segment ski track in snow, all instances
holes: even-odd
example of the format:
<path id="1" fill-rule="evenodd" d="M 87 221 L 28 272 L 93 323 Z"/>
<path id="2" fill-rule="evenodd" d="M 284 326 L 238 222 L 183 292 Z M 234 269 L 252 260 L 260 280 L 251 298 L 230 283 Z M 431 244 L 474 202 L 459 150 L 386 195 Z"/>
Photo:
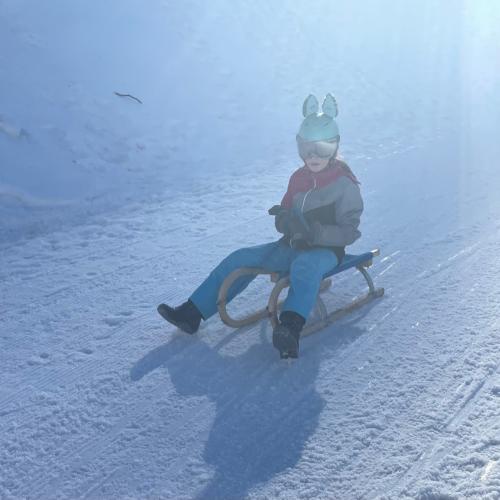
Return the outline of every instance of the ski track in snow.
<path id="1" fill-rule="evenodd" d="M 161 496 L 175 498 L 248 495 L 253 498 L 288 498 L 291 490 L 302 498 L 435 498 L 467 494 L 494 499 L 499 485 L 499 424 L 491 420 L 498 405 L 498 324 L 490 319 L 499 314 L 489 292 L 494 291 L 496 267 L 484 267 L 499 244 L 497 223 L 480 224 L 480 212 L 455 221 L 453 204 L 441 205 L 431 192 L 424 195 L 436 218 L 448 223 L 429 226 L 426 210 L 410 224 L 372 225 L 364 220 L 364 236 L 357 248 L 361 251 L 380 244 L 382 253 L 370 271 L 378 286 L 386 287 L 386 296 L 330 328 L 303 341 L 301 359 L 287 368 L 278 362 L 269 341 L 270 328 L 264 323 L 234 333 L 214 318 L 202 325 L 198 340 L 173 332 L 154 312 L 157 302 L 179 303 L 202 278 L 193 261 L 206 272 L 230 250 L 249 243 L 248 223 L 261 231 L 257 243 L 275 238 L 272 219 L 260 215 L 234 225 L 229 200 L 222 207 L 215 187 L 213 197 L 206 190 L 206 213 L 226 219 L 232 230 L 207 231 L 208 223 L 202 219 L 177 241 L 165 229 L 176 216 L 169 204 L 145 207 L 115 223 L 116 238 L 134 243 L 116 245 L 115 239 L 87 241 L 86 252 L 78 250 L 93 228 L 37 239 L 3 252 L 3 292 L 7 297 L 2 332 L 4 385 L 0 394 L 0 496 L 8 498 L 95 498 L 105 496 Z M 333 303 L 363 292 L 361 279 L 350 271 L 338 276 L 324 298 Z M 367 218 L 384 218 L 387 207 L 379 204 L 384 195 L 375 190 L 366 199 L 373 207 Z M 262 281 L 248 292 L 245 308 L 262 304 L 261 291 L 271 287 Z M 237 454 L 271 469 L 254 474 L 244 469 Z M 263 194 L 266 208 L 273 189 L 281 192 L 277 175 Z M 158 221 L 150 232 L 134 230 L 147 218 Z M 478 197 L 461 198 L 464 212 Z M 491 426 L 490 438 L 477 433 L 483 425 Z M 463 323 L 451 320 L 464 314 Z M 16 297 L 4 293 L 16 288 Z M 214 439 L 219 453 L 212 454 Z M 425 241 L 414 237 L 425 232 Z M 199 263 L 191 255 L 201 255 Z"/>

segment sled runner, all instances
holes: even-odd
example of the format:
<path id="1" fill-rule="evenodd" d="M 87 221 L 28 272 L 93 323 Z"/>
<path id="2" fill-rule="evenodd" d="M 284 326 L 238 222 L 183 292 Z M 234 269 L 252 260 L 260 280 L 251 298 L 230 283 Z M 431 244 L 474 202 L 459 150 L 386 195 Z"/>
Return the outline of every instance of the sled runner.
<path id="1" fill-rule="evenodd" d="M 278 318 L 279 296 L 282 290 L 290 285 L 288 276 L 258 268 L 245 267 L 237 269 L 227 276 L 220 288 L 217 303 L 219 314 L 222 320 L 226 325 L 237 328 L 251 324 L 268 316 L 274 329 L 278 324 Z M 316 307 L 319 312 L 320 320 L 305 326 L 301 333 L 302 337 L 325 327 L 339 318 L 371 301 L 372 299 L 380 297 L 384 294 L 384 288 L 375 288 L 373 281 L 367 270 L 373 263 L 373 258 L 379 255 L 380 251 L 376 250 L 358 255 L 346 254 L 341 264 L 337 266 L 324 275 L 317 300 Z M 226 299 L 228 291 L 233 283 L 240 277 L 249 274 L 258 275 L 267 273 L 275 284 L 270 294 L 267 307 L 240 319 L 231 317 L 228 312 Z M 332 312 L 328 313 L 325 305 L 319 294 L 331 287 L 331 276 L 338 274 L 354 267 L 364 276 L 368 287 L 368 293 L 353 300 L 350 304 Z"/>

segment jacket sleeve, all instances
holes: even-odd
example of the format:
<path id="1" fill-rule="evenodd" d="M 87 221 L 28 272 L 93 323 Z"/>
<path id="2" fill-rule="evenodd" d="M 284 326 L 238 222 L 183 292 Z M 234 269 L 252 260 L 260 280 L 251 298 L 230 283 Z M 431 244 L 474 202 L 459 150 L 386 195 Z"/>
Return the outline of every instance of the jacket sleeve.
<path id="1" fill-rule="evenodd" d="M 353 243 L 362 235 L 358 229 L 360 222 L 360 218 L 364 207 L 360 191 L 359 186 L 350 180 L 346 184 L 342 193 L 335 205 L 335 212 L 336 224 L 322 224 L 318 222 L 314 222 L 313 237 L 313 244 L 325 246 L 336 246 L 343 247 Z"/>
<path id="2" fill-rule="evenodd" d="M 281 210 L 277 211 L 278 212 L 275 216 L 275 226 L 277 231 L 285 235 L 289 233 L 289 227 L 288 225 L 290 209 L 292 207 L 293 199 L 292 189 L 293 181 L 295 173 L 290 177 L 288 184 L 287 190 L 282 199 L 280 204 Z"/>

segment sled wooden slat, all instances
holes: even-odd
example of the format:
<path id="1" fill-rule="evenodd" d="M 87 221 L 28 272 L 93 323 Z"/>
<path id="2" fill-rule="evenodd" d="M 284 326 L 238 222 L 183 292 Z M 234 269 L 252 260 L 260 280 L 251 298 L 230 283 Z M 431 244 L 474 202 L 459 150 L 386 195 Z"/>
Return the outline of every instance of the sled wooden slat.
<path id="1" fill-rule="evenodd" d="M 348 305 L 338 309 L 328 314 L 326 318 L 305 326 L 301 332 L 301 337 L 304 337 L 324 328 L 341 318 L 355 310 L 370 302 L 375 298 L 380 297 L 384 294 L 384 289 L 380 288 L 375 291 L 375 293 L 368 293 L 354 300 Z"/>
<path id="2" fill-rule="evenodd" d="M 269 316 L 267 308 L 262 309 L 241 319 L 233 318 L 228 314 L 226 301 L 228 291 L 234 282 L 242 276 L 251 275 L 267 274 L 272 275 L 276 273 L 259 268 L 251 268 L 241 268 L 237 269 L 228 275 L 222 284 L 219 291 L 217 303 L 218 310 L 222 321 L 227 325 L 235 328 L 239 328 L 247 325 Z"/>

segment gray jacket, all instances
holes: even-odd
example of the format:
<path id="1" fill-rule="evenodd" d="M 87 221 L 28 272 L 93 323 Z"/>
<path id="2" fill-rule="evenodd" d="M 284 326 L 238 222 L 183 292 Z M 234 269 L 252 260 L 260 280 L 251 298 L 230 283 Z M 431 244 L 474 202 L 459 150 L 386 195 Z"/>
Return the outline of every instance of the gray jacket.
<path id="1" fill-rule="evenodd" d="M 296 171 L 290 178 L 288 189 L 281 203 L 281 207 L 290 209 L 295 212 L 303 215 L 306 222 L 312 230 L 312 246 L 330 247 L 339 255 L 344 256 L 344 247 L 355 242 L 362 235 L 358 229 L 362 212 L 364 207 L 357 179 L 347 165 L 340 160 L 336 161 L 320 172 L 314 173 L 304 166 Z M 290 242 L 284 222 L 286 211 L 282 211 L 275 218 L 276 229 L 285 236 L 281 240 Z"/>

